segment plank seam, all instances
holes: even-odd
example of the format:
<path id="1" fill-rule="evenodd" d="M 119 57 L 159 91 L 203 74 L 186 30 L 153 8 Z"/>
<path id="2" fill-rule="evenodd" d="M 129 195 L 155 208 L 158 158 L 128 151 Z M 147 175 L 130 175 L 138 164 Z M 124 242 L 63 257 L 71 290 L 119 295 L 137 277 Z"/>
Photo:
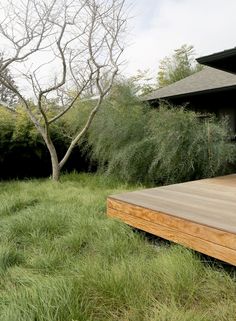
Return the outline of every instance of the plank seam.
<path id="1" fill-rule="evenodd" d="M 201 239 L 192 235 L 188 235 L 187 233 L 180 232 L 177 235 L 174 229 L 161 225 L 154 223 L 149 222 L 149 230 L 143 227 L 143 222 L 145 225 L 145 220 L 141 218 L 136 218 L 126 213 L 122 215 L 127 215 L 127 221 L 135 219 L 137 222 L 136 226 L 131 223 L 125 222 L 127 224 L 158 236 L 171 241 L 175 243 L 180 244 L 197 251 L 224 261 L 231 264 L 236 265 L 236 251 L 218 244 L 211 242 L 207 240 Z M 155 231 L 160 226 L 160 235 L 154 233 L 149 231 Z M 166 236 L 166 233 L 175 233 L 174 236 L 177 236 L 177 238 L 171 236 Z M 207 246 L 213 246 L 213 250 L 206 247 Z M 202 241 L 204 243 L 200 243 L 200 246 L 198 245 L 198 241 Z M 122 213 L 116 210 L 114 211 L 119 212 L 121 215 Z M 111 218 L 116 216 L 110 215 Z M 180 241 L 178 238 L 180 236 Z M 118 218 L 123 220 L 120 217 Z M 109 208 L 113 210 L 113 208 Z"/>
<path id="2" fill-rule="evenodd" d="M 226 246 L 209 240 L 204 238 L 202 238 L 198 236 L 193 235 L 189 233 L 184 232 L 186 231 L 179 230 L 173 227 L 170 227 L 167 225 L 162 224 L 150 221 L 144 218 L 141 218 L 134 215 L 132 215 L 124 211 L 123 211 L 124 214 L 135 219 L 137 219 L 137 218 L 144 221 L 148 223 L 154 224 L 158 226 L 162 226 L 166 228 L 170 229 L 177 232 L 177 233 L 180 232 L 186 235 L 197 238 L 197 239 L 206 241 L 213 244 L 220 246 L 226 249 L 230 249 L 234 251 L 236 250 L 232 248 Z M 119 213 L 122 213 L 122 211 L 116 209 L 112 207 L 108 207 L 108 209 L 110 208 L 114 210 Z M 184 221 L 186 219 L 183 219 L 179 218 L 179 219 Z M 163 214 L 168 215 L 170 214 L 167 214 L 163 213 Z M 202 224 L 196 223 L 200 225 Z"/>

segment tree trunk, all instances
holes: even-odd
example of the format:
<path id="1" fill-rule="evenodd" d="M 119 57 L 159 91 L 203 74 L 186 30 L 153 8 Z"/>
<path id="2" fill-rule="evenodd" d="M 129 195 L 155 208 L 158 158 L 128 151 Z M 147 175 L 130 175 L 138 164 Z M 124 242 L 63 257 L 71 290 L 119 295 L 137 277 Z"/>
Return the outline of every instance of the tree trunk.
<path id="1" fill-rule="evenodd" d="M 52 172 L 52 180 L 57 181 L 59 181 L 60 176 L 60 172 L 61 172 L 58 160 L 57 154 L 54 154 L 56 155 L 50 153 L 51 158 Z"/>
<path id="2" fill-rule="evenodd" d="M 57 153 L 54 145 L 49 136 L 45 140 L 46 144 L 50 154 L 51 159 L 52 173 L 52 180 L 57 181 L 59 181 L 61 170 L 58 159 Z"/>

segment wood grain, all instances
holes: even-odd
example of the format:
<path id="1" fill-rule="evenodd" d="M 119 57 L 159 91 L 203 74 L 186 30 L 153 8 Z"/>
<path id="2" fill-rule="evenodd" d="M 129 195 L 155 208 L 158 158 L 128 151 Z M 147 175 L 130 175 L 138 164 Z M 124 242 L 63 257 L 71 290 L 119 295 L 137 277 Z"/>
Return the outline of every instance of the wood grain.
<path id="1" fill-rule="evenodd" d="M 122 213 L 113 209 L 109 209 L 109 216 L 119 218 L 126 223 L 134 227 L 138 228 L 142 230 L 174 242 L 183 245 L 187 247 L 198 251 L 202 253 L 213 257 L 234 265 L 236 265 L 236 251 L 231 249 L 196 237 L 180 232 L 177 233 L 176 230 L 160 225 L 150 222 L 145 221 L 145 220 Z"/>
<path id="2" fill-rule="evenodd" d="M 221 178 L 213 179 L 215 183 L 213 184 L 209 183 L 209 179 L 155 188 L 120 194 L 112 196 L 113 199 L 119 200 L 124 202 L 167 214 L 189 220 L 193 222 L 205 225 L 236 234 L 236 184 L 227 186 L 218 185 L 218 182 L 225 181 Z M 235 175 L 228 175 L 231 177 L 225 176 L 226 181 L 231 184 L 235 182 Z M 197 189 L 201 188 L 200 193 Z"/>
<path id="3" fill-rule="evenodd" d="M 203 253 L 232 264 L 236 265 L 236 174 L 226 176 L 184 183 L 120 194 L 110 196 L 107 201 L 107 212 L 109 216 L 118 218 L 130 225 L 156 235 L 186 246 Z"/>
<path id="4" fill-rule="evenodd" d="M 234 234 L 203 225 L 192 222 L 189 220 L 184 220 L 180 218 L 163 213 L 140 207 L 130 204 L 119 201 L 110 198 L 107 200 L 108 210 L 108 215 L 110 215 L 112 209 L 120 212 L 126 214 L 142 219 L 148 222 L 165 226 L 176 230 L 176 233 L 181 232 L 192 235 L 201 239 L 210 240 L 215 243 L 236 250 L 236 234 Z"/>

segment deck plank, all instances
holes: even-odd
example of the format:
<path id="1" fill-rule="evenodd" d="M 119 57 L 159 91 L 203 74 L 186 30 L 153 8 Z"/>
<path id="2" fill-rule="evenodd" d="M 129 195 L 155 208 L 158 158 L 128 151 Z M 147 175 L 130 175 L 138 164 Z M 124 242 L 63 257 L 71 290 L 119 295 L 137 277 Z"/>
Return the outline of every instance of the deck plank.
<path id="1" fill-rule="evenodd" d="M 173 185 L 162 187 L 143 190 L 121 194 L 116 195 L 111 197 L 118 200 L 143 207 L 162 212 L 198 223 L 199 223 L 219 229 L 236 233 L 236 186 L 225 186 L 223 189 L 221 198 L 220 199 L 217 193 L 214 197 L 207 195 L 200 195 L 194 191 L 190 192 L 187 192 L 188 186 L 197 188 L 200 182 L 200 185 L 204 184 L 205 188 L 212 193 L 215 194 L 215 185 L 209 184 L 207 180 L 203 180 L 204 182 L 199 181 Z M 228 198 L 223 196 L 225 192 Z M 183 189 L 180 192 L 179 188 Z"/>
<path id="2" fill-rule="evenodd" d="M 236 265 L 236 174 L 226 176 L 184 183 L 120 194 L 108 197 L 108 215 L 121 219 L 128 224 L 159 236 L 187 246 L 204 253 Z"/>
<path id="3" fill-rule="evenodd" d="M 231 249 L 203 239 L 199 240 L 199 238 L 191 235 L 180 232 L 177 233 L 176 230 L 160 225 L 150 222 L 146 223 L 146 221 L 136 217 L 126 215 L 119 212 L 114 214 L 114 210 L 110 212 L 110 216 L 118 218 L 130 225 L 150 233 L 169 240 L 174 242 L 185 246 L 192 249 L 221 260 L 231 264 L 236 265 L 236 251 Z"/>
<path id="4" fill-rule="evenodd" d="M 219 243 L 223 246 L 231 248 L 236 250 L 236 234 L 233 235 L 230 233 L 216 229 L 203 225 L 194 223 L 188 220 L 183 220 L 180 218 L 174 217 L 161 212 L 152 211 L 152 210 L 129 204 L 125 204 L 122 202 L 112 199 L 108 199 L 109 216 L 112 213 L 118 213 L 113 211 L 114 210 L 130 216 L 136 217 L 144 220 L 148 222 L 157 223 L 170 228 L 207 240 L 211 237 L 211 241 L 215 243 Z"/>

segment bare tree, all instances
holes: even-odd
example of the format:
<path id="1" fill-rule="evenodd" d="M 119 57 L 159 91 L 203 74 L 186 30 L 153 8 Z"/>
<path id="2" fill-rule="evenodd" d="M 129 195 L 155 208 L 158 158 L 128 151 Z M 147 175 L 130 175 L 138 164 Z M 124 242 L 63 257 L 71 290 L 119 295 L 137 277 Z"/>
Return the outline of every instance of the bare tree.
<path id="1" fill-rule="evenodd" d="M 88 130 L 95 115 L 101 106 L 103 100 L 111 89 L 114 79 L 118 72 L 119 59 L 123 50 L 121 43 L 126 24 L 124 0 L 20 0 L 16 2 L 12 0 L 5 0 L 5 5 L 0 7 L 0 17 L 4 17 L 0 23 L 0 38 L 5 44 L 5 55 L 1 62 L 0 71 L 0 83 L 18 96 L 29 117 L 43 138 L 50 154 L 52 166 L 52 180 L 59 180 L 61 170 L 78 142 Z M 76 104 L 90 89 L 96 97 L 96 103 L 81 131 L 75 134 L 63 158 L 59 160 L 56 150 L 50 135 L 50 126 L 58 120 Z M 49 101 L 55 97 L 59 102 L 58 112 L 52 118 L 49 109 Z M 18 82 L 17 86 L 6 77 L 3 70 L 9 69 Z"/>
<path id="2" fill-rule="evenodd" d="M 17 95 L 13 92 L 0 83 L 0 104 L 7 107 L 8 108 L 13 105 L 17 103 L 18 99 Z M 9 68 L 5 68 L 5 70 L 1 73 L 4 73 L 4 78 L 8 79 L 8 82 L 15 86 L 17 86 L 16 85 L 13 78 L 8 69 Z M 1 67 L 1 63 L 3 59 L 3 55 L 0 51 L 0 69 Z M 10 110 L 12 110 L 11 108 Z"/>

